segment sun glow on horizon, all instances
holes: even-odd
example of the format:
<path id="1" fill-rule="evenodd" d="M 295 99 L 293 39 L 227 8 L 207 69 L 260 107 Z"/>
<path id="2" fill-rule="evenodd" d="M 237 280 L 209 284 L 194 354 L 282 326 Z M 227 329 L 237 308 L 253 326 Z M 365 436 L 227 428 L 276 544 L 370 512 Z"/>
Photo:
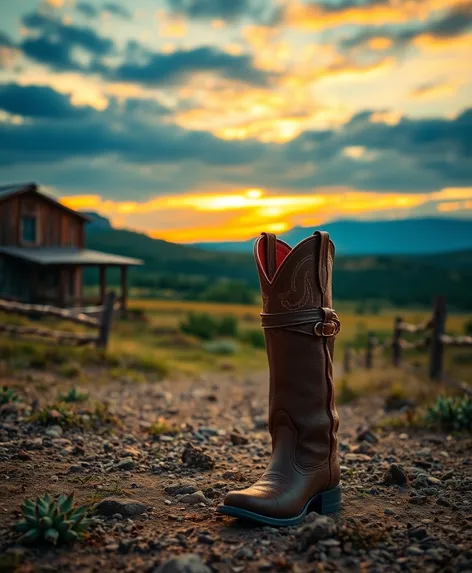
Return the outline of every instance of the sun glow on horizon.
<path id="1" fill-rule="evenodd" d="M 472 188 L 448 188 L 430 193 L 403 193 L 369 192 L 340 187 L 319 189 L 315 193 L 292 195 L 285 193 L 271 193 L 255 188 L 233 192 L 198 193 L 179 196 L 159 196 L 145 202 L 122 202 L 104 199 L 97 195 L 81 195 L 62 198 L 61 202 L 72 209 L 94 211 L 110 218 L 115 226 L 128 228 L 143 232 L 154 238 L 159 238 L 182 243 L 213 241 L 246 240 L 264 231 L 282 233 L 297 225 L 319 224 L 341 218 L 395 218 L 412 216 L 420 206 L 430 205 L 433 213 L 450 213 L 472 208 Z"/>

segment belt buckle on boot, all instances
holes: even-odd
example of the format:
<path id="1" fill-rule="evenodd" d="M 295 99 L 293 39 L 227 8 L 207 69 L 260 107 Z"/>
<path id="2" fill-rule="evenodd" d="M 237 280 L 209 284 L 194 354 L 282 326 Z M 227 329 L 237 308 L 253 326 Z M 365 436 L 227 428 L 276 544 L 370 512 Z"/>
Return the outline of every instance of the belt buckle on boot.
<path id="1" fill-rule="evenodd" d="M 338 334 L 340 330 L 340 323 L 336 321 L 326 323 L 324 322 L 319 322 L 315 324 L 314 328 L 314 332 L 317 336 L 322 337 L 330 337 L 334 336 Z M 325 332 L 325 327 L 334 327 L 331 332 Z"/>

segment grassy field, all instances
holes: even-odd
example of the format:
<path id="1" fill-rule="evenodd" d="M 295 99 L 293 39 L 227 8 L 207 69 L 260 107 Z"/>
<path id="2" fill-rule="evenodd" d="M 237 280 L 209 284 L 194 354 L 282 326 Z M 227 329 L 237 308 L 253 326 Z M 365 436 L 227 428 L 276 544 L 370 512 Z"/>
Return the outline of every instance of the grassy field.
<path id="1" fill-rule="evenodd" d="M 48 369 L 52 363 L 57 373 L 66 377 L 89 377 L 91 369 L 99 370 L 98 376 L 143 380 L 152 377 L 158 379 L 164 376 L 197 375 L 207 371 L 226 371 L 242 373 L 266 368 L 266 356 L 262 347 L 247 342 L 246 333 L 259 331 L 259 306 L 149 300 L 130 300 L 130 318 L 114 320 L 109 350 L 105 356 L 91 349 L 73 349 L 0 337 L 0 373 L 30 367 Z M 369 331 L 374 331 L 381 341 L 391 336 L 395 316 L 401 315 L 405 321 L 412 323 L 423 322 L 429 318 L 429 312 L 393 309 L 384 309 L 375 314 L 358 314 L 354 304 L 336 305 L 343 326 L 337 342 L 337 359 L 342 360 L 342 347 L 346 342 L 353 343 L 361 354 Z M 186 318 L 189 312 L 205 313 L 219 319 L 230 316 L 237 320 L 238 336 L 218 342 L 207 342 L 182 332 L 179 326 Z M 447 349 L 445 356 L 445 370 L 450 376 L 459 378 L 470 383 L 472 379 L 472 353 L 469 349 Z M 464 334 L 465 324 L 472 320 L 472 315 L 449 315 L 447 322 L 447 332 L 451 334 Z M 427 352 L 405 352 L 405 362 L 425 366 L 428 358 Z M 81 330 L 77 326 L 70 323 L 47 319 L 40 322 L 42 326 L 47 325 L 62 330 Z M 27 323 L 26 319 L 10 315 L 0 316 L 0 320 L 18 324 Z M 375 367 L 387 367 L 389 363 L 388 355 L 377 355 Z"/>

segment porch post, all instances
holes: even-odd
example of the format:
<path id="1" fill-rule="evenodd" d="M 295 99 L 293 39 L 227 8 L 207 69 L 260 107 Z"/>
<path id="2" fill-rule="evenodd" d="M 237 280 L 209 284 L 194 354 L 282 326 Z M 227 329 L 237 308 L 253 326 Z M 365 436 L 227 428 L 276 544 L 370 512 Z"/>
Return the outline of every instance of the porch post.
<path id="1" fill-rule="evenodd" d="M 99 268 L 99 278 L 100 300 L 100 304 L 104 304 L 105 299 L 106 295 L 107 285 L 106 266 L 104 265 L 100 265 Z"/>
<path id="2" fill-rule="evenodd" d="M 126 265 L 122 265 L 121 268 L 121 306 L 122 316 L 126 317 L 127 311 L 128 288 L 127 273 L 128 268 Z"/>
<path id="3" fill-rule="evenodd" d="M 73 306 L 80 306 L 80 303 L 82 296 L 81 267 L 76 266 L 71 269 L 72 274 L 73 288 Z"/>
<path id="4" fill-rule="evenodd" d="M 58 301 L 60 307 L 64 307 L 66 304 L 68 288 L 68 271 L 66 267 L 61 267 L 59 270 L 59 282 Z"/>

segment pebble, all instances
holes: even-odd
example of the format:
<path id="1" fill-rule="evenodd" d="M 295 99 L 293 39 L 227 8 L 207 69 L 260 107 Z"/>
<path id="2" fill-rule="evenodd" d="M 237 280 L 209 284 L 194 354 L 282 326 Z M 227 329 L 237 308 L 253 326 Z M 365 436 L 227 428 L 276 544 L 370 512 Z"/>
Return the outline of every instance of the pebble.
<path id="1" fill-rule="evenodd" d="M 151 572 L 153 573 L 211 573 L 211 571 L 202 561 L 199 556 L 191 554 L 181 555 L 170 559 L 164 563 L 157 569 Z"/>
<path id="2" fill-rule="evenodd" d="M 96 507 L 97 513 L 107 516 L 113 516 L 116 514 L 120 514 L 125 517 L 133 517 L 141 514 L 146 511 L 148 506 L 141 502 L 135 500 L 115 498 L 105 498 Z"/>
<path id="3" fill-rule="evenodd" d="M 194 505 L 200 503 L 208 503 L 208 501 L 202 491 L 196 491 L 196 492 L 188 494 L 183 495 L 179 500 L 183 503 L 190 505 Z"/>
<path id="4" fill-rule="evenodd" d="M 404 468 L 398 464 L 392 463 L 389 468 L 385 474 L 384 478 L 384 482 L 390 485 L 396 484 L 397 485 L 405 485 L 407 482 L 407 477 Z"/>
<path id="5" fill-rule="evenodd" d="M 119 470 L 123 471 L 127 471 L 131 470 L 135 468 L 135 462 L 130 458 L 126 458 L 122 460 L 121 460 L 116 464 L 116 468 Z"/>

